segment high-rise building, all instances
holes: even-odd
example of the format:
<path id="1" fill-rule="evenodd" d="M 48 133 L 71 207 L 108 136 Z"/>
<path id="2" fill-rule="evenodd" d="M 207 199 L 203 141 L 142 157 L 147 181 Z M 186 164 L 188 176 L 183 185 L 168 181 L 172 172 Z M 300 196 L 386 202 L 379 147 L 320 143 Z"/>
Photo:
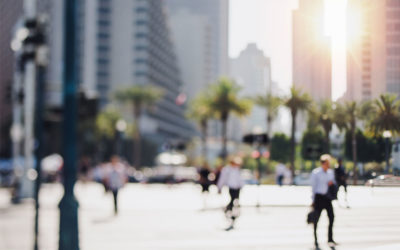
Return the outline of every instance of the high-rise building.
<path id="1" fill-rule="evenodd" d="M 23 11 L 22 5 L 24 1 L 20 0 L 15 0 L 13 1 L 0 1 L 0 158 L 3 157 L 9 156 L 11 151 L 10 133 L 10 129 L 12 118 L 11 112 L 12 92 L 13 73 L 14 71 L 14 54 L 10 46 L 13 34 L 13 30 Z"/>
<path id="2" fill-rule="evenodd" d="M 304 91 L 309 93 L 313 99 L 317 101 L 325 99 L 331 99 L 331 84 L 332 80 L 331 73 L 331 50 L 330 39 L 325 35 L 324 28 L 324 0 L 300 0 L 298 9 L 293 11 L 293 82 L 295 86 L 299 87 Z"/>
<path id="3" fill-rule="evenodd" d="M 271 73 L 271 63 L 269 58 L 264 55 L 263 51 L 257 48 L 256 44 L 248 44 L 245 50 L 243 50 L 237 58 L 231 59 L 231 75 L 242 88 L 240 95 L 243 97 L 255 97 L 260 95 L 264 96 L 268 93 L 276 93 L 273 85 Z M 254 128 L 258 127 L 265 131 L 266 131 L 266 109 L 256 106 L 254 106 L 250 115 L 246 119 L 241 122 L 241 129 L 234 129 L 234 135 L 240 140 L 244 133 L 251 133 Z M 237 132 L 241 130 L 241 133 Z"/>
<path id="4" fill-rule="evenodd" d="M 358 101 L 367 100 L 378 97 L 381 93 L 390 92 L 400 95 L 400 1 L 396 0 L 381 1 L 377 0 L 348 0 L 348 7 L 347 28 L 348 32 L 347 51 L 347 91 L 344 99 Z"/>
<path id="5" fill-rule="evenodd" d="M 169 0 L 164 3 L 166 3 L 167 9 L 172 21 L 170 26 L 172 31 L 177 48 L 179 62 L 182 67 L 181 72 L 193 71 L 194 64 L 184 65 L 184 62 L 191 60 L 191 55 L 195 52 L 187 53 L 190 48 L 194 51 L 204 52 L 207 57 L 207 68 L 198 67 L 197 71 L 197 75 L 203 75 L 202 79 L 214 81 L 223 75 L 227 76 L 229 72 L 228 41 L 229 0 L 204 0 L 200 1 L 194 0 Z M 188 88 L 195 88 L 194 84 L 191 80 L 184 77 L 183 82 L 188 85 Z M 188 22 L 193 24 L 200 29 L 188 29 Z M 191 36 L 199 37 L 200 40 L 195 42 Z M 200 57 L 194 60 L 202 60 Z M 187 17 L 187 21 L 182 19 Z"/>
<path id="6" fill-rule="evenodd" d="M 215 80 L 212 77 L 212 64 L 213 58 L 211 45 L 213 41 L 210 21 L 205 16 L 193 13 L 186 9 L 180 9 L 170 17 L 170 24 L 172 36 L 177 53 L 178 62 L 182 78 L 183 86 L 182 92 L 187 95 L 188 99 L 192 99 L 196 94 L 204 90 L 208 84 Z"/>

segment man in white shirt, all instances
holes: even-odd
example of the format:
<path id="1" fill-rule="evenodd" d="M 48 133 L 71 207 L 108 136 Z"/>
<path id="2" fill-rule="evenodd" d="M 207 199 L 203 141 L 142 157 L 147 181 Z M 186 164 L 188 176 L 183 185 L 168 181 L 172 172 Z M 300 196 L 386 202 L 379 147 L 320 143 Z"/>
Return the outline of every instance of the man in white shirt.
<path id="1" fill-rule="evenodd" d="M 328 194 L 329 185 L 330 186 L 335 184 L 335 178 L 334 173 L 332 169 L 330 169 L 330 162 L 331 158 L 329 154 L 325 154 L 320 157 L 321 166 L 313 170 L 311 175 L 312 197 L 313 201 L 312 205 L 316 214 L 314 224 L 314 233 L 315 245 L 317 249 L 319 249 L 318 245 L 317 236 L 317 226 L 319 219 L 321 213 L 323 209 L 326 209 L 329 220 L 328 235 L 328 243 L 333 245 L 337 245 L 333 239 L 333 230 L 334 214 L 332 205 L 332 201 L 327 194 Z"/>
<path id="2" fill-rule="evenodd" d="M 125 166 L 121 163 L 118 156 L 112 156 L 111 161 L 109 165 L 109 171 L 107 175 L 107 183 L 108 188 L 112 191 L 114 204 L 114 214 L 117 215 L 118 211 L 118 201 L 117 203 L 119 189 L 123 187 L 123 185 L 127 182 L 127 178 L 125 170 Z"/>
<path id="3" fill-rule="evenodd" d="M 230 164 L 224 167 L 221 172 L 217 185 L 219 192 L 220 193 L 223 186 L 228 186 L 229 190 L 230 197 L 231 199 L 225 210 L 226 212 L 231 211 L 235 202 L 238 202 L 240 193 L 240 190 L 244 184 L 242 177 L 241 179 L 240 169 L 242 162 L 241 158 L 239 157 L 234 157 L 230 162 Z"/>
<path id="4" fill-rule="evenodd" d="M 279 186 L 282 186 L 283 185 L 283 181 L 285 174 L 286 170 L 287 170 L 285 165 L 281 163 L 278 163 L 276 166 L 276 181 Z"/>

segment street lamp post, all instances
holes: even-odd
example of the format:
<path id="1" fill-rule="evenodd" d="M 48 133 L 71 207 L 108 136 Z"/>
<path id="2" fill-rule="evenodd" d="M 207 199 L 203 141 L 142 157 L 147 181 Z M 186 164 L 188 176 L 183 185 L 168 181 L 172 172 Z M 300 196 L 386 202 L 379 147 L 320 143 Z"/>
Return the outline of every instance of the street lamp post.
<path id="1" fill-rule="evenodd" d="M 386 166 L 385 173 L 388 174 L 390 169 L 389 157 L 390 155 L 390 139 L 392 136 L 392 134 L 390 130 L 386 130 L 383 132 L 383 136 L 385 140 L 385 156 Z"/>
<path id="2" fill-rule="evenodd" d="M 76 49 L 77 33 L 76 29 L 77 11 L 77 0 L 64 0 L 64 16 L 65 20 L 64 33 L 64 60 L 63 65 L 64 69 L 63 76 L 63 91 L 64 109 L 63 132 L 63 153 L 64 159 L 63 174 L 64 194 L 59 205 L 60 212 L 59 237 L 59 250 L 79 250 L 78 223 L 78 203 L 74 195 L 74 186 L 76 181 L 77 157 L 76 129 L 77 111 L 77 87 L 78 77 L 76 55 Z"/>

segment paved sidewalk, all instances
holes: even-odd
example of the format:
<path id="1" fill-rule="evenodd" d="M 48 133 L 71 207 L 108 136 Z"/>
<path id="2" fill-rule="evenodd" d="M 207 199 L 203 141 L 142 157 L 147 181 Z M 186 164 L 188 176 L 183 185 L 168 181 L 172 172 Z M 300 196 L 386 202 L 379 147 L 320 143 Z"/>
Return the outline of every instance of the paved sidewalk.
<path id="1" fill-rule="evenodd" d="M 206 198 L 200 192 L 200 187 L 192 184 L 184 184 L 172 186 L 158 185 L 128 184 L 120 193 L 120 215 L 113 217 L 112 198 L 110 194 L 105 194 L 101 185 L 92 184 L 78 184 L 75 191 L 80 204 L 79 216 L 80 220 L 80 245 L 82 250 L 108 250 L 149 249 L 153 250 L 221 249 L 225 250 L 248 249 L 312 249 L 312 228 L 304 222 L 310 203 L 310 187 L 246 186 L 241 194 L 241 215 L 234 230 L 226 232 L 227 222 L 221 209 L 228 200 L 227 192 L 219 196 L 214 188 Z M 400 188 L 383 188 L 349 187 L 350 210 L 335 203 L 335 240 L 341 244 L 334 249 L 340 250 L 352 249 L 375 249 L 379 250 L 400 249 Z M 33 222 L 33 203 L 29 201 L 19 205 L 9 205 L 7 191 L 0 189 L 0 250 L 25 250 L 32 249 Z M 41 194 L 41 250 L 57 250 L 59 216 L 57 205 L 63 192 L 60 185 L 54 185 L 44 185 Z M 322 214 L 319 230 L 319 238 L 322 249 L 331 249 L 326 245 L 327 223 L 327 216 Z M 257 209 L 258 197 L 261 207 Z"/>

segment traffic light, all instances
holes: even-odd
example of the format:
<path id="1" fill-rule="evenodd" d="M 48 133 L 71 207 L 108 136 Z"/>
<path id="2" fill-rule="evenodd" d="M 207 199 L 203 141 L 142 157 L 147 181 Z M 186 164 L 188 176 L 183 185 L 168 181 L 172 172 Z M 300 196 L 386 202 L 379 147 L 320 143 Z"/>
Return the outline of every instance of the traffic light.
<path id="1" fill-rule="evenodd" d="M 267 145 L 269 143 L 269 139 L 267 134 L 248 134 L 244 136 L 242 140 L 244 143 L 252 145 L 252 144 L 257 143 L 263 145 Z"/>
<path id="2" fill-rule="evenodd" d="M 82 91 L 81 90 L 78 94 L 78 116 L 82 119 L 92 118 L 96 116 L 98 111 L 98 98 L 96 97 L 88 97 L 88 95 Z"/>

